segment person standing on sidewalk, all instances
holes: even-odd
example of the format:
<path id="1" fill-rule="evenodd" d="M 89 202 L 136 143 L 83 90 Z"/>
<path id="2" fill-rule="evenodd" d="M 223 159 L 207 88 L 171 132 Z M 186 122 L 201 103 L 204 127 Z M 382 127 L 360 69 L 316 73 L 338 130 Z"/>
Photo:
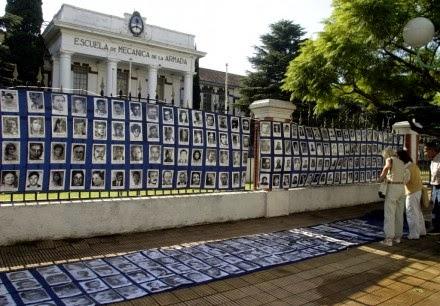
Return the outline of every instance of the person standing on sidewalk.
<path id="1" fill-rule="evenodd" d="M 424 152 L 426 157 L 431 160 L 430 169 L 431 176 L 430 181 L 432 188 L 432 192 L 431 199 L 433 203 L 432 218 L 432 229 L 428 232 L 435 234 L 440 233 L 440 145 L 435 142 L 429 142 L 425 144 Z"/>
<path id="2" fill-rule="evenodd" d="M 381 243 L 388 246 L 393 246 L 393 241 L 396 243 L 400 243 L 403 232 L 403 222 L 405 202 L 405 191 L 404 186 L 405 172 L 406 170 L 404 164 L 397 156 L 395 151 L 390 147 L 388 147 L 383 150 L 382 155 L 385 160 L 385 164 L 381 173 L 379 180 L 381 182 L 387 180 L 388 184 L 387 189 L 384 206 L 384 228 L 385 238 Z"/>
<path id="3" fill-rule="evenodd" d="M 418 239 L 422 236 L 426 235 L 426 230 L 423 215 L 421 209 L 421 203 L 420 203 L 423 184 L 421 178 L 420 170 L 418 166 L 413 162 L 408 152 L 404 150 L 398 150 L 397 154 L 400 160 L 404 163 L 406 168 L 409 172 L 409 181 L 405 185 L 406 203 L 405 201 L 406 210 L 406 214 L 409 231 L 408 239 Z"/>

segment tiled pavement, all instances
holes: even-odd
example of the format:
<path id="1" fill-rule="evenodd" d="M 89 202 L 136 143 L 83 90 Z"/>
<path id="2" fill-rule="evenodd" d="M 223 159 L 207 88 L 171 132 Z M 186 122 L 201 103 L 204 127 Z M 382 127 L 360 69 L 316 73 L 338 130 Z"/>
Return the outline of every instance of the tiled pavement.
<path id="1" fill-rule="evenodd" d="M 349 249 L 345 251 L 311 259 L 300 262 L 201 285 L 159 294 L 119 304 L 124 305 L 302 305 L 332 305 L 336 304 L 359 305 L 440 305 L 440 251 L 439 236 L 430 236 L 417 241 L 404 240 L 401 244 L 393 247 L 386 247 L 376 243 Z M 0 248 L 0 271 L 6 271 L 48 264 L 118 255 L 133 251 L 163 246 L 227 238 L 251 234 L 276 231 L 361 216 L 379 205 L 365 205 L 361 206 L 298 214 L 284 217 L 251 220 L 157 231 L 145 233 L 73 240 L 35 242 Z"/>

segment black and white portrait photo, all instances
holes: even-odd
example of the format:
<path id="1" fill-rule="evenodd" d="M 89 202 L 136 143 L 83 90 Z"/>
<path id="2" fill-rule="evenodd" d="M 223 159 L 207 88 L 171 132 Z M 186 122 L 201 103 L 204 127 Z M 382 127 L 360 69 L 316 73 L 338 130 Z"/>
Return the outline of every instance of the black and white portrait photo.
<path id="1" fill-rule="evenodd" d="M 284 165 L 283 170 L 286 172 L 290 172 L 291 170 L 291 165 L 292 167 L 291 161 L 291 157 L 284 157 Z"/>
<path id="2" fill-rule="evenodd" d="M 134 120 L 141 121 L 142 119 L 142 110 L 141 103 L 137 102 L 130 102 L 129 106 L 130 108 L 130 120 Z"/>
<path id="3" fill-rule="evenodd" d="M 0 191 L 8 192 L 11 191 L 17 191 L 19 186 L 19 177 L 20 171 L 16 170 L 2 170 L 0 173 L 0 180 L 1 178 L 0 185 Z"/>
<path id="4" fill-rule="evenodd" d="M 187 171 L 178 171 L 177 174 L 177 182 L 176 184 L 177 188 L 186 188 L 188 184 L 188 182 Z"/>
<path id="5" fill-rule="evenodd" d="M 85 187 L 85 170 L 75 169 L 77 170 L 71 170 L 70 185 L 70 189 L 74 190 L 78 190 L 86 188 Z"/>
<path id="6" fill-rule="evenodd" d="M 45 111 L 44 97 L 44 93 L 43 92 L 33 91 L 27 91 L 27 105 L 28 113 L 44 113 Z"/>
<path id="7" fill-rule="evenodd" d="M 297 124 L 291 124 L 290 131 L 291 129 L 291 139 L 296 140 L 298 139 L 298 128 Z"/>
<path id="8" fill-rule="evenodd" d="M 278 154 L 278 155 L 283 153 L 283 141 L 280 139 L 274 139 L 274 154 Z"/>
<path id="9" fill-rule="evenodd" d="M 260 167 L 262 171 L 270 171 L 271 169 L 271 158 L 269 157 L 262 157 L 261 160 L 261 165 Z"/>
<path id="10" fill-rule="evenodd" d="M 18 93 L 16 90 L 1 90 L 1 97 L 0 110 L 3 112 L 19 112 Z"/>
<path id="11" fill-rule="evenodd" d="M 67 95 L 59 94 L 52 94 L 51 98 L 52 114 L 55 115 L 68 115 Z"/>
<path id="12" fill-rule="evenodd" d="M 125 187 L 125 171 L 123 170 L 112 170 L 111 173 L 111 188 L 114 189 L 124 189 Z"/>
<path id="13" fill-rule="evenodd" d="M 44 143 L 42 142 L 29 142 L 28 145 L 28 163 L 43 163 L 44 161 Z"/>
<path id="14" fill-rule="evenodd" d="M 215 129 L 216 125 L 215 119 L 215 115 L 211 113 L 205 113 L 205 117 L 206 127 L 208 129 Z"/>
<path id="15" fill-rule="evenodd" d="M 263 137 L 270 137 L 271 135 L 271 122 L 265 121 L 264 121 L 260 123 L 260 135 Z"/>
<path id="16" fill-rule="evenodd" d="M 231 131 L 234 132 L 239 132 L 240 128 L 239 122 L 239 118 L 237 117 L 231 117 Z"/>
<path id="17" fill-rule="evenodd" d="M 173 108 L 167 107 L 163 107 L 162 109 L 162 113 L 163 123 L 166 124 L 173 124 L 174 122 L 174 112 Z"/>
<path id="18" fill-rule="evenodd" d="M 203 116 L 201 111 L 196 110 L 192 110 L 192 123 L 193 127 L 202 127 L 203 125 Z"/>
<path id="19" fill-rule="evenodd" d="M 296 171 L 300 171 L 301 169 L 301 158 L 299 157 L 294 157 L 293 160 L 293 170 Z"/>
<path id="20" fill-rule="evenodd" d="M 189 119 L 188 110 L 186 109 L 178 109 L 178 123 L 179 125 L 188 126 L 189 124 Z"/>
<path id="21" fill-rule="evenodd" d="M 227 150 L 220 150 L 219 153 L 219 165 L 222 166 L 229 166 L 229 151 Z"/>
<path id="22" fill-rule="evenodd" d="M 189 149 L 187 148 L 179 148 L 178 151 L 178 159 L 177 164 L 180 166 L 187 166 L 188 164 Z"/>
<path id="23" fill-rule="evenodd" d="M 207 149 L 206 152 L 206 158 L 205 165 L 208 166 L 216 166 L 217 164 L 217 150 L 215 149 Z"/>
<path id="24" fill-rule="evenodd" d="M 161 146 L 159 145 L 149 145 L 149 163 L 152 164 L 160 164 L 161 162 Z"/>
<path id="25" fill-rule="evenodd" d="M 107 121 L 101 120 L 93 120 L 93 139 L 96 140 L 107 140 Z"/>
<path id="26" fill-rule="evenodd" d="M 71 163 L 74 164 L 83 164 L 85 163 L 86 149 L 86 144 L 73 143 L 72 145 L 71 154 Z"/>
<path id="27" fill-rule="evenodd" d="M 141 170 L 135 169 L 131 169 L 130 171 L 130 175 L 129 188 L 132 189 L 140 189 L 142 188 L 143 180 L 143 171 Z"/>
<path id="28" fill-rule="evenodd" d="M 20 138 L 20 133 L 19 116 L 2 116 L 2 137 L 5 138 Z"/>
<path id="29" fill-rule="evenodd" d="M 216 182 L 216 172 L 206 172 L 205 175 L 205 182 L 204 187 L 207 188 L 215 188 Z"/>
<path id="30" fill-rule="evenodd" d="M 105 189 L 105 170 L 99 169 L 94 169 L 92 170 L 91 171 L 91 176 L 90 189 L 99 190 L 101 190 Z"/>
<path id="31" fill-rule="evenodd" d="M 277 122 L 272 122 L 273 132 L 273 136 L 276 137 L 281 137 L 281 123 Z"/>
<path id="32" fill-rule="evenodd" d="M 144 290 L 134 285 L 129 285 L 131 286 L 120 287 L 122 288 L 116 288 L 115 291 L 116 291 L 126 299 L 133 299 L 141 297 L 147 295 L 147 292 Z"/>
<path id="33" fill-rule="evenodd" d="M 317 127 L 313 127 L 312 129 L 315 141 L 316 140 L 321 140 L 320 129 Z"/>
<path id="34" fill-rule="evenodd" d="M 51 145 L 51 163 L 65 163 L 66 161 L 66 143 L 62 142 L 52 142 Z"/>
<path id="35" fill-rule="evenodd" d="M 134 122 L 130 122 L 130 141 L 142 141 L 143 132 L 142 131 L 142 124 L 140 123 Z"/>
<path id="36" fill-rule="evenodd" d="M 206 135 L 207 143 L 206 142 L 207 147 L 216 147 L 217 145 L 216 132 L 214 131 L 206 131 Z"/>
<path id="37" fill-rule="evenodd" d="M 146 107 L 146 113 L 147 111 L 146 117 L 146 121 L 149 122 L 158 122 L 159 120 L 159 114 L 158 105 L 147 104 Z"/>
<path id="38" fill-rule="evenodd" d="M 201 184 L 201 172 L 199 171 L 192 171 L 191 174 L 190 183 L 190 187 L 193 188 L 200 188 Z"/>
<path id="39" fill-rule="evenodd" d="M 147 188 L 158 188 L 159 182 L 159 170 L 155 170 L 149 169 L 147 172 Z"/>
<path id="40" fill-rule="evenodd" d="M 155 142 L 159 141 L 159 125 L 156 123 L 147 123 L 147 138 L 149 142 Z"/>
<path id="41" fill-rule="evenodd" d="M 52 137 L 60 137 L 64 138 L 67 137 L 67 117 L 55 116 L 53 116 L 52 119 Z"/>
<path id="42" fill-rule="evenodd" d="M 249 134 L 250 132 L 250 119 L 248 118 L 243 118 L 241 119 L 242 125 L 242 132 L 246 134 Z"/>
<path id="43" fill-rule="evenodd" d="M 227 172 L 219 172 L 219 188 L 222 189 L 227 189 L 229 186 L 229 173 Z"/>
<path id="44" fill-rule="evenodd" d="M 202 146 L 204 144 L 203 137 L 203 130 L 199 129 L 193 129 L 193 135 L 192 142 L 194 146 Z"/>
<path id="45" fill-rule="evenodd" d="M 222 131 L 227 131 L 228 127 L 228 123 L 227 116 L 222 115 L 218 115 L 219 126 L 219 130 Z"/>
<path id="46" fill-rule="evenodd" d="M 20 162 L 20 142 L 18 141 L 2 141 L 2 164 L 19 164 Z"/>
<path id="47" fill-rule="evenodd" d="M 23 291 L 19 292 L 19 295 L 23 302 L 27 304 L 32 303 L 37 303 L 45 301 L 50 299 L 50 297 L 44 289 L 40 288 L 39 289 L 35 289 Z"/>
<path id="48" fill-rule="evenodd" d="M 190 129 L 186 128 L 179 127 L 178 132 L 179 132 L 178 135 L 179 135 L 178 142 L 180 145 L 189 145 L 189 130 Z"/>
<path id="49" fill-rule="evenodd" d="M 107 99 L 99 97 L 98 98 L 94 98 L 94 116 L 98 118 L 108 118 L 108 103 Z"/>
<path id="50" fill-rule="evenodd" d="M 240 134 L 233 133 L 231 139 L 232 137 L 232 148 L 235 149 L 240 149 Z"/>
<path id="51" fill-rule="evenodd" d="M 172 126 L 164 126 L 163 129 L 163 143 L 166 144 L 173 144 L 175 143 L 174 132 L 174 127 Z"/>
<path id="52" fill-rule="evenodd" d="M 269 181 L 270 175 L 268 174 L 260 174 L 260 178 L 259 185 L 260 188 L 269 188 Z"/>
<path id="53" fill-rule="evenodd" d="M 143 146 L 141 145 L 130 145 L 130 163 L 133 164 L 142 164 L 143 162 Z"/>
<path id="54" fill-rule="evenodd" d="M 283 168 L 283 157 L 276 156 L 275 158 L 274 156 L 274 169 L 272 169 L 276 172 L 280 172 Z"/>
<path id="55" fill-rule="evenodd" d="M 288 174 L 284 174 L 282 177 L 282 188 L 286 189 L 290 188 L 290 175 Z"/>
<path id="56" fill-rule="evenodd" d="M 194 166 L 200 166 L 202 165 L 203 155 L 203 150 L 201 149 L 192 149 L 191 161 L 191 165 Z"/>
<path id="57" fill-rule="evenodd" d="M 75 96 L 75 95 L 71 97 L 71 111 L 73 116 L 86 117 L 87 113 L 87 97 L 85 96 Z"/>
<path id="58" fill-rule="evenodd" d="M 291 137 L 291 133 L 290 124 L 288 123 L 283 123 L 282 125 L 283 133 L 283 137 L 286 138 L 290 139 Z"/>
<path id="59" fill-rule="evenodd" d="M 112 149 L 112 156 L 111 161 L 112 159 L 112 164 L 124 164 L 125 162 L 125 146 L 123 145 L 117 145 L 113 144 L 111 145 Z"/>
<path id="60" fill-rule="evenodd" d="M 238 172 L 232 172 L 232 188 L 239 188 L 240 186 L 240 173 Z"/>
<path id="61" fill-rule="evenodd" d="M 111 101 L 112 109 L 112 119 L 120 119 L 125 120 L 125 101 L 121 100 L 113 100 Z"/>
<path id="62" fill-rule="evenodd" d="M 306 135 L 305 137 L 305 133 L 304 126 L 298 126 L 298 133 L 299 139 L 305 139 Z"/>
<path id="63" fill-rule="evenodd" d="M 112 140 L 125 140 L 125 122 L 121 121 L 113 121 L 111 122 L 112 126 Z"/>
<path id="64" fill-rule="evenodd" d="M 270 154 L 271 152 L 271 140 L 269 139 L 261 139 L 260 142 L 260 152 L 263 154 Z"/>
<path id="65" fill-rule="evenodd" d="M 241 166 L 246 167 L 247 165 L 249 153 L 244 151 L 242 153 L 242 159 L 241 159 L 242 161 Z"/>
<path id="66" fill-rule="evenodd" d="M 174 165 L 174 147 L 164 147 L 163 150 L 163 164 L 168 165 Z"/>
<path id="67" fill-rule="evenodd" d="M 59 169 L 61 170 L 52 170 L 50 171 L 49 182 L 49 190 L 62 190 L 64 189 L 65 181 L 65 170 Z"/>
<path id="68" fill-rule="evenodd" d="M 172 188 L 173 186 L 173 170 L 162 170 L 162 188 Z"/>
<path id="69" fill-rule="evenodd" d="M 298 185 L 299 174 L 295 173 L 297 174 L 292 174 L 291 179 L 291 187 L 297 187 Z"/>
<path id="70" fill-rule="evenodd" d="M 228 135 L 229 134 L 225 133 L 220 132 L 219 135 L 219 144 L 220 148 L 229 148 L 229 142 Z"/>
<path id="71" fill-rule="evenodd" d="M 86 139 L 87 137 L 87 119 L 85 118 L 73 117 L 73 138 L 82 139 Z"/>
<path id="72" fill-rule="evenodd" d="M 97 164 L 105 164 L 106 162 L 106 144 L 93 144 L 92 149 L 92 163 Z"/>

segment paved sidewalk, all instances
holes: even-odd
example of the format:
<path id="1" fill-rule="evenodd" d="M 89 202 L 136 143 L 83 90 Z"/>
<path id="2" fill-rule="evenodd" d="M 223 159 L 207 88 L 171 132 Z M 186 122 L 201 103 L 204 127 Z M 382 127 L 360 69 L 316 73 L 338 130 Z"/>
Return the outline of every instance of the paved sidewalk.
<path id="1" fill-rule="evenodd" d="M 440 251 L 439 236 L 432 236 L 416 241 L 405 240 L 397 246 L 388 247 L 375 243 L 349 249 L 345 251 L 311 259 L 300 262 L 201 285 L 159 294 L 119 304 L 124 305 L 308 305 L 330 305 L 337 304 L 360 305 L 440 305 Z M 258 233 L 270 232 L 317 224 L 361 216 L 382 205 L 365 205 L 354 207 L 298 214 L 283 217 L 198 226 L 136 234 L 111 236 L 87 239 L 36 242 L 7 247 L 0 247 L 0 270 L 5 271 L 84 259 L 98 258 L 124 254 L 128 252 L 163 246 L 227 238 Z"/>

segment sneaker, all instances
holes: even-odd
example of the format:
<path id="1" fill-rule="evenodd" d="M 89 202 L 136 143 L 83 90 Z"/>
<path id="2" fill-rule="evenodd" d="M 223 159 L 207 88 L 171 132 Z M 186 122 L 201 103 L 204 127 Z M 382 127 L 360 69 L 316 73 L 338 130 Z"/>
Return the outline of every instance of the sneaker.
<path id="1" fill-rule="evenodd" d="M 420 238 L 416 236 L 408 236 L 407 239 L 410 240 L 417 240 Z"/>
<path id="2" fill-rule="evenodd" d="M 394 241 L 396 244 L 400 244 L 401 242 L 401 238 L 395 238 Z"/>
<path id="3" fill-rule="evenodd" d="M 391 238 L 387 238 L 382 241 L 380 243 L 387 246 L 391 246 L 389 247 L 393 246 L 393 240 Z"/>

